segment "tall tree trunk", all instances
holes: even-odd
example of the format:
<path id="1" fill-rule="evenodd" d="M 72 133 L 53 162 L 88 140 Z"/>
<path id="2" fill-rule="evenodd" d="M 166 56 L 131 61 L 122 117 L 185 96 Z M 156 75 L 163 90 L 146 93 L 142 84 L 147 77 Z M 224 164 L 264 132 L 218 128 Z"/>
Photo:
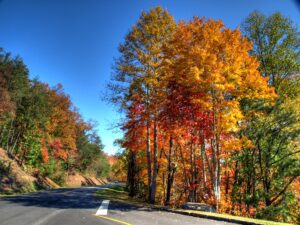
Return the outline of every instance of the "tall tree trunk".
<path id="1" fill-rule="evenodd" d="M 169 145 L 168 162 L 168 169 L 167 186 L 167 191 L 166 196 L 165 205 L 169 205 L 170 203 L 171 190 L 173 181 L 172 173 L 171 160 L 172 156 L 171 158 L 173 143 L 173 139 L 171 135 L 170 138 Z"/>
<path id="2" fill-rule="evenodd" d="M 150 203 L 155 203 L 156 189 L 156 181 L 158 170 L 158 162 L 157 158 L 158 152 L 157 133 L 157 122 L 155 117 L 154 122 L 154 132 L 153 130 L 154 144 L 153 161 L 153 173 L 151 185 L 151 194 Z"/>
<path id="3" fill-rule="evenodd" d="M 127 181 L 127 185 L 129 192 L 129 196 L 134 197 L 136 193 L 136 159 L 136 154 L 134 152 L 130 151 L 128 157 L 128 161 Z"/>
<path id="4" fill-rule="evenodd" d="M 191 141 L 190 148 L 190 167 L 191 165 L 190 169 L 191 179 L 189 193 L 189 197 L 188 197 L 190 202 L 195 202 L 194 189 L 195 179 L 194 172 L 194 168 L 193 157 L 194 159 L 193 145 Z"/>
<path id="5" fill-rule="evenodd" d="M 12 156 L 15 154 L 15 148 L 20 138 L 21 131 L 19 131 L 17 135 L 16 140 L 15 139 L 14 143 L 11 148 L 10 153 Z"/>
<path id="6" fill-rule="evenodd" d="M 193 169 L 194 177 L 193 192 L 193 197 L 195 202 L 197 199 L 197 185 L 199 184 L 198 181 L 198 171 L 196 165 L 196 161 L 197 159 L 195 151 L 196 151 L 196 148 L 193 148 Z"/>
<path id="7" fill-rule="evenodd" d="M 255 154 L 256 150 L 255 147 L 252 153 L 251 161 L 252 171 L 252 175 L 251 173 L 252 177 L 252 204 L 255 204 L 256 202 L 256 173 Z"/>
<path id="8" fill-rule="evenodd" d="M 220 153 L 220 146 L 219 137 L 217 134 L 217 147 L 216 145 L 217 149 L 217 176 L 216 181 L 217 179 L 217 185 L 216 190 L 217 190 L 216 194 L 217 198 L 216 197 L 217 203 L 217 209 L 218 211 L 220 207 L 221 197 L 221 170 Z"/>
<path id="9" fill-rule="evenodd" d="M 191 187 L 189 187 L 190 181 L 189 177 L 188 177 L 186 169 L 185 160 L 183 156 L 182 147 L 183 146 L 179 145 L 180 153 L 181 158 L 183 166 L 184 177 L 186 188 L 185 186 L 185 190 L 187 190 Z"/>
<path id="10" fill-rule="evenodd" d="M 25 147 L 25 148 L 21 157 L 19 161 L 19 165 L 22 166 L 28 152 L 28 148 Z"/>
<path id="11" fill-rule="evenodd" d="M 212 108 L 213 118 L 212 129 L 213 133 L 211 142 L 212 152 L 213 173 L 213 180 L 212 180 L 214 196 L 215 199 L 216 209 L 218 212 L 221 198 L 220 187 L 220 160 L 219 156 L 220 156 L 219 142 L 219 138 L 217 132 L 217 124 L 216 105 L 216 101 L 215 96 L 214 89 L 212 89 L 213 104 Z"/>
<path id="12" fill-rule="evenodd" d="M 13 120 L 11 120 L 10 126 L 7 137 L 6 150 L 8 151 L 8 155 L 10 155 L 9 152 L 9 146 L 10 138 L 12 137 L 10 137 L 13 124 Z"/>
<path id="13" fill-rule="evenodd" d="M 147 161 L 148 177 L 148 198 L 150 202 L 151 200 L 151 195 L 152 197 L 151 189 L 152 191 L 151 185 L 152 177 L 151 160 L 151 148 L 150 131 L 150 122 L 148 119 L 147 124 Z"/>
<path id="14" fill-rule="evenodd" d="M 231 211 L 231 212 L 235 211 L 236 204 L 237 200 L 237 191 L 238 187 L 239 183 L 238 185 L 239 169 L 238 162 L 237 160 L 235 164 L 234 175 L 234 180 L 232 188 L 231 197 L 232 204 Z"/>
<path id="15" fill-rule="evenodd" d="M 206 175 L 206 171 L 205 166 L 206 168 L 205 161 L 205 145 L 204 132 L 202 131 L 200 132 L 201 140 L 202 140 L 201 143 L 201 154 L 202 168 L 203 180 L 202 178 L 203 182 L 203 191 L 205 195 L 207 193 L 207 189 L 206 185 L 207 181 Z"/>
<path id="16" fill-rule="evenodd" d="M 227 202 L 228 201 L 228 197 L 230 185 L 229 182 L 230 182 L 230 178 L 229 171 L 226 171 L 225 174 L 225 197 L 226 195 L 225 201 Z"/>
<path id="17" fill-rule="evenodd" d="M 0 142 L 0 146 L 2 146 L 4 137 L 4 135 L 6 132 L 6 123 L 1 130 Z"/>

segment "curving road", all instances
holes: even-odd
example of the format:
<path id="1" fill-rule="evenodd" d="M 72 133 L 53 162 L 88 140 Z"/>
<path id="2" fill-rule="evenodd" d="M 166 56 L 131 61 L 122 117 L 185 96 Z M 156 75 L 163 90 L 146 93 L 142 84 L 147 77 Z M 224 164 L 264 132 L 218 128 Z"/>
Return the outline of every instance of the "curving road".
<path id="1" fill-rule="evenodd" d="M 218 224 L 222 225 L 231 223 L 221 222 L 199 218 L 171 213 L 147 208 L 139 207 L 128 204 L 111 201 L 109 203 L 103 199 L 94 197 L 94 193 L 100 188 L 107 187 L 108 185 L 97 187 L 67 188 L 21 195 L 12 197 L 0 198 L 0 225 L 95 225 L 99 224 L 106 225 L 130 224 L 135 225 L 184 225 L 205 224 L 207 225 Z"/>

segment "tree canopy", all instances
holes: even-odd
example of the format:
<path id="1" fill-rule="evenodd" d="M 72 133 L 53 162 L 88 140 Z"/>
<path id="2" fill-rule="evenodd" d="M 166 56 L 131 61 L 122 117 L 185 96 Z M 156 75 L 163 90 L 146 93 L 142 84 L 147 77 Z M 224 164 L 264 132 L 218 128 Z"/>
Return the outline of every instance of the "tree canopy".
<path id="1" fill-rule="evenodd" d="M 299 31 L 289 19 L 278 13 L 267 17 L 258 12 L 253 12 L 240 27 L 234 30 L 226 28 L 222 21 L 197 17 L 187 22 L 183 21 L 175 23 L 173 17 L 165 10 L 157 6 L 148 12 L 143 12 L 120 46 L 120 55 L 115 64 L 115 72 L 109 84 L 111 95 L 110 101 L 121 107 L 125 117 L 121 127 L 124 132 L 124 138 L 120 143 L 124 150 L 123 157 L 119 157 L 127 167 L 127 185 L 131 196 L 135 195 L 167 205 L 180 205 L 187 201 L 208 203 L 214 205 L 219 212 L 248 215 L 284 221 L 296 221 L 299 216 L 299 177 L 299 49 Z"/>

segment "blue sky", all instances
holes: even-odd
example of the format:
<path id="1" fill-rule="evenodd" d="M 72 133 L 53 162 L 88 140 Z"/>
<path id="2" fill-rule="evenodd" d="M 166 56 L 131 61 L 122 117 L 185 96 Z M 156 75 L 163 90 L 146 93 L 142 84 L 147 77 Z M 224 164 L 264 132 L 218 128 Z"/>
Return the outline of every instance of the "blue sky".
<path id="1" fill-rule="evenodd" d="M 160 5 L 165 8 L 174 16 L 177 21 L 181 19 L 188 20 L 193 16 L 203 16 L 215 19 L 222 19 L 227 27 L 236 28 L 252 10 L 258 10 L 268 15 L 278 10 L 300 25 L 300 7 L 294 0 L 209 0 L 205 1 L 197 0 L 168 0 L 164 1 L 136 0 L 28 0 L 0 0 L 0 47 L 22 57 L 30 70 L 31 77 L 39 77 L 39 79 L 52 85 L 59 83 L 63 84 L 66 92 L 70 95 L 73 102 L 79 109 L 85 119 L 91 119 L 98 122 L 98 132 L 105 146 L 105 151 L 112 154 L 118 150 L 113 146 L 113 142 L 116 138 L 120 138 L 123 134 L 117 129 L 112 129 L 115 123 L 119 121 L 120 116 L 113 107 L 102 101 L 100 95 L 105 91 L 105 87 L 112 71 L 113 58 L 118 56 L 117 47 L 131 27 L 136 21 L 143 10 L 149 10 L 152 6 Z"/>

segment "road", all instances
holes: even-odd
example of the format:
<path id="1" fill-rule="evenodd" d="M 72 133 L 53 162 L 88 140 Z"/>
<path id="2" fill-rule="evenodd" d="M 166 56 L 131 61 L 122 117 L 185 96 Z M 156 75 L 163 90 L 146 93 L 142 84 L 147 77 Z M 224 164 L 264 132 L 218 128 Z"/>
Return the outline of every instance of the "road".
<path id="1" fill-rule="evenodd" d="M 139 207 L 128 204 L 111 201 L 107 204 L 108 201 L 95 197 L 95 192 L 99 189 L 107 186 L 99 187 L 65 188 L 22 195 L 11 197 L 0 198 L 0 225 L 95 225 L 99 224 L 106 225 L 118 225 L 122 224 L 133 225 L 185 225 L 204 224 L 208 225 L 217 224 L 223 225 L 228 223 L 181 215 L 147 208 Z M 95 215 L 96 213 L 105 215 Z M 108 206 L 107 210 L 104 206 Z"/>

